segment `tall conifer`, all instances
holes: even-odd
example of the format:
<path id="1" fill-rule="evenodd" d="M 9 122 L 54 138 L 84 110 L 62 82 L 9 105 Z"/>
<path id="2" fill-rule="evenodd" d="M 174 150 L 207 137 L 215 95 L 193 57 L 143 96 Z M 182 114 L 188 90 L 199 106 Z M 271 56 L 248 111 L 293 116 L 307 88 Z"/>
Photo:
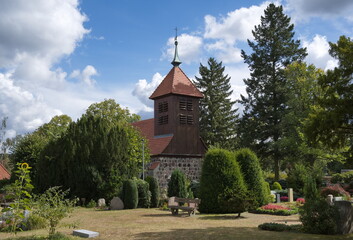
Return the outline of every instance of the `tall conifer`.
<path id="1" fill-rule="evenodd" d="M 222 66 L 222 62 L 218 62 L 213 58 L 209 58 L 207 67 L 200 64 L 199 72 L 201 77 L 195 77 L 196 79 L 195 84 L 204 95 L 204 97 L 200 102 L 200 133 L 207 146 L 214 145 L 224 148 L 233 148 L 235 144 L 236 126 L 238 117 L 237 110 L 233 106 L 235 102 L 230 99 L 233 92 L 231 89 L 230 81 L 230 77 L 224 74 L 225 67 Z"/>
<path id="2" fill-rule="evenodd" d="M 265 10 L 264 14 L 261 18 L 261 22 L 252 32 L 254 37 L 254 41 L 247 40 L 252 52 L 249 56 L 242 50 L 243 61 L 249 65 L 250 72 L 250 78 L 244 80 L 246 86 L 247 96 L 242 96 L 240 101 L 245 107 L 244 113 L 241 124 L 243 140 L 255 149 L 259 156 L 270 159 L 274 163 L 275 178 L 279 179 L 280 161 L 282 154 L 278 142 L 282 138 L 283 132 L 280 125 L 286 110 L 286 100 L 285 89 L 286 81 L 283 71 L 286 66 L 295 61 L 300 61 L 304 59 L 306 55 L 306 48 L 300 48 L 300 40 L 293 40 L 294 34 L 294 25 L 290 23 L 290 18 L 283 13 L 283 7 L 275 5 L 271 3 Z"/>

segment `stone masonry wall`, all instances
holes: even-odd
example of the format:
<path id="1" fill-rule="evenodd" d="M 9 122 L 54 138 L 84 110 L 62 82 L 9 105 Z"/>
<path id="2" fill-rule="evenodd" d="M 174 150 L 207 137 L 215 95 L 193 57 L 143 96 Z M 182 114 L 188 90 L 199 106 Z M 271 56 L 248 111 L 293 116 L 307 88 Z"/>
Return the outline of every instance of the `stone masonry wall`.
<path id="1" fill-rule="evenodd" d="M 203 158 L 173 157 L 156 157 L 151 159 L 151 162 L 159 161 L 160 162 L 159 166 L 154 173 L 154 177 L 158 179 L 160 187 L 166 189 L 172 173 L 175 169 L 179 169 L 186 175 L 189 180 L 200 180 Z"/>

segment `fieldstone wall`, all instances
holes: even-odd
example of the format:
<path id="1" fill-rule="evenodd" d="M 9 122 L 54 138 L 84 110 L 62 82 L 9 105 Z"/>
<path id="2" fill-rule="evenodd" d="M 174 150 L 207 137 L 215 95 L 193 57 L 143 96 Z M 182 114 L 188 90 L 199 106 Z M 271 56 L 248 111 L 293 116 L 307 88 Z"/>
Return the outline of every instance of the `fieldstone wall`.
<path id="1" fill-rule="evenodd" d="M 181 157 L 155 157 L 151 159 L 151 163 L 156 161 L 160 162 L 159 166 L 155 170 L 153 173 L 154 177 L 158 179 L 160 188 L 167 188 L 168 183 L 170 179 L 172 172 L 176 169 L 180 169 L 186 175 L 189 180 L 200 180 L 203 158 Z"/>

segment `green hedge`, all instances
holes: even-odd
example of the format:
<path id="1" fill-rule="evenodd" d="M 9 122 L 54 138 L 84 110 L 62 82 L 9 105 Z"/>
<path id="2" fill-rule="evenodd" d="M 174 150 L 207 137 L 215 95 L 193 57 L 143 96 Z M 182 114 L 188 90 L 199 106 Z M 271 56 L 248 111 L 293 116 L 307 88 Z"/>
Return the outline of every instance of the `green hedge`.
<path id="1" fill-rule="evenodd" d="M 146 180 L 149 184 L 149 189 L 151 193 L 151 207 L 154 208 L 158 207 L 159 205 L 159 198 L 160 192 L 158 180 L 156 178 L 149 176 L 147 176 Z"/>
<path id="2" fill-rule="evenodd" d="M 138 190 L 136 182 L 133 180 L 125 180 L 123 184 L 123 190 L 122 194 L 123 198 L 124 206 L 125 209 L 133 209 L 137 208 L 138 202 Z"/>
<path id="3" fill-rule="evenodd" d="M 215 148 L 210 150 L 206 153 L 202 169 L 200 185 L 200 193 L 201 203 L 198 210 L 202 213 L 239 213 L 246 211 L 247 207 L 247 199 L 248 201 L 247 189 L 242 176 L 239 165 L 235 159 L 235 155 L 229 151 Z"/>
<path id="4" fill-rule="evenodd" d="M 238 162 L 246 185 L 248 190 L 251 197 L 254 201 L 253 204 L 253 208 L 258 208 L 256 207 L 262 206 L 268 203 L 268 197 L 267 188 L 264 188 L 264 182 L 265 182 L 260 164 L 256 154 L 249 149 L 245 148 L 237 150 L 235 153 L 234 152 L 236 161 Z"/>
<path id="5" fill-rule="evenodd" d="M 263 223 L 258 226 L 259 229 L 271 231 L 300 231 L 302 227 L 301 225 L 291 225 L 276 223 Z"/>
<path id="6" fill-rule="evenodd" d="M 151 204 L 151 193 L 149 189 L 149 184 L 148 182 L 141 179 L 136 179 L 135 181 L 137 185 L 138 193 L 138 203 L 137 207 L 142 208 L 149 208 Z"/>
<path id="7" fill-rule="evenodd" d="M 260 214 L 278 215 L 281 216 L 288 216 L 293 215 L 298 213 L 298 209 L 286 210 L 269 210 L 258 208 L 255 210 L 248 211 L 251 213 Z"/>
<path id="8" fill-rule="evenodd" d="M 188 195 L 186 183 L 186 179 L 185 174 L 178 169 L 177 169 L 172 172 L 171 178 L 168 184 L 168 197 L 172 197 L 174 196 L 182 198 L 186 198 Z"/>

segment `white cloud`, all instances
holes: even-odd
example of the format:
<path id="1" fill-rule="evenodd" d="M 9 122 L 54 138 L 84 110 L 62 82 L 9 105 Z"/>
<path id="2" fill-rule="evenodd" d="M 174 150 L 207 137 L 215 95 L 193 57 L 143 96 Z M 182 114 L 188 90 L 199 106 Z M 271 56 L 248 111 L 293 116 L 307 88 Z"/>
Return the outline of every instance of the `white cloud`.
<path id="1" fill-rule="evenodd" d="M 255 25 L 258 25 L 260 22 L 260 16 L 263 15 L 265 8 L 268 6 L 269 2 L 265 2 L 258 6 L 254 5 L 248 8 L 241 8 L 234 11 L 228 13 L 226 17 L 220 17 L 220 19 L 210 15 L 205 15 L 205 29 L 204 38 L 215 39 L 221 39 L 230 45 L 234 44 L 237 41 L 245 41 L 248 39 L 252 39 L 252 31 Z"/>
<path id="2" fill-rule="evenodd" d="M 153 101 L 149 99 L 149 98 L 157 87 L 162 81 L 164 77 L 159 73 L 158 72 L 153 75 L 151 82 L 148 83 L 146 79 L 140 79 L 135 85 L 135 87 L 132 93 L 135 96 L 144 104 L 146 108 L 143 109 L 143 111 L 153 111 Z"/>
<path id="3" fill-rule="evenodd" d="M 308 55 L 306 59 L 307 62 L 321 68 L 325 70 L 330 69 L 331 69 L 337 66 L 337 64 L 336 60 L 331 57 L 328 52 L 330 48 L 329 44 L 326 37 L 324 36 L 319 35 L 315 35 L 315 37 L 310 41 L 303 39 L 303 47 L 307 48 Z"/>
<path id="4" fill-rule="evenodd" d="M 75 78 L 77 79 L 83 84 L 87 86 L 92 87 L 94 86 L 96 82 L 92 77 L 98 75 L 98 73 L 96 69 L 92 66 L 91 65 L 87 65 L 82 72 L 79 70 L 78 69 L 73 71 L 70 75 L 71 78 Z"/>
<path id="5" fill-rule="evenodd" d="M 178 54 L 181 61 L 185 63 L 198 62 L 199 60 L 200 54 L 202 49 L 201 49 L 203 42 L 202 38 L 197 36 L 186 34 L 181 34 L 178 38 Z M 168 39 L 167 44 L 167 48 L 166 50 L 163 54 L 162 59 L 168 59 L 172 60 L 174 56 L 175 48 L 174 42 L 175 42 L 174 38 L 173 37 Z"/>
<path id="6" fill-rule="evenodd" d="M 286 9 L 291 12 L 294 19 L 299 20 L 305 20 L 312 17 L 331 18 L 339 17 L 343 17 L 348 19 L 353 20 L 351 13 L 353 10 L 353 1 L 349 0 L 338 0 L 334 1 L 330 0 L 287 0 Z"/>
<path id="7" fill-rule="evenodd" d="M 76 113 L 83 105 L 88 106 L 94 98 L 90 95 L 84 96 L 78 93 L 85 92 L 83 88 L 67 81 L 67 73 L 60 68 L 54 66 L 64 58 L 71 55 L 79 43 L 90 30 L 84 28 L 83 23 L 89 19 L 79 10 L 79 0 L 53 0 L 49 1 L 45 0 L 26 1 L 20 0 L 2 1 L 0 11 L 0 112 L 0 116 L 8 116 L 8 126 L 7 131 L 13 135 L 17 133 L 24 133 L 32 131 L 42 124 L 50 120 L 55 115 L 64 113 L 68 114 L 66 110 L 72 108 L 76 109 Z M 88 66 L 80 73 L 83 82 L 91 86 L 94 81 L 91 77 L 98 73 L 93 66 Z M 69 100 L 66 106 L 61 104 Z"/>
<path id="8" fill-rule="evenodd" d="M 241 50 L 233 45 L 226 42 L 222 40 L 219 40 L 214 43 L 208 44 L 205 45 L 206 50 L 211 53 L 215 54 L 216 58 L 223 62 L 224 63 L 235 63 L 240 62 L 243 60 L 241 56 Z"/>

